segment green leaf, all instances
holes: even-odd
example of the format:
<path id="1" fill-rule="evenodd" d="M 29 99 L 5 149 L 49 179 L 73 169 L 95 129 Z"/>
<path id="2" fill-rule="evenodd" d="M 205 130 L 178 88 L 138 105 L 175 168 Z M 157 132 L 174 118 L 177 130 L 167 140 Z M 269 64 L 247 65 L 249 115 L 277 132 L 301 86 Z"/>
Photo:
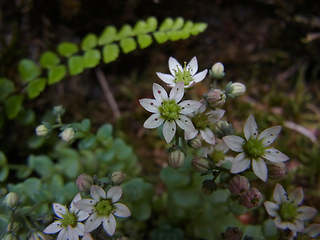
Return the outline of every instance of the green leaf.
<path id="1" fill-rule="evenodd" d="M 184 19 L 181 17 L 177 17 L 179 18 L 176 18 L 173 24 L 172 30 L 177 30 L 181 29 L 184 25 Z"/>
<path id="2" fill-rule="evenodd" d="M 50 68 L 55 66 L 60 63 L 60 58 L 55 53 L 50 51 L 47 51 L 43 53 L 40 58 L 40 65 L 45 68 Z"/>
<path id="3" fill-rule="evenodd" d="M 0 167 L 5 166 L 7 163 L 7 159 L 5 155 L 1 150 L 0 153 Z"/>
<path id="4" fill-rule="evenodd" d="M 263 240 L 265 239 L 262 234 L 261 231 L 261 225 L 253 226 L 255 225 L 247 225 L 243 231 L 244 235 L 250 237 L 254 238 L 256 240 Z"/>
<path id="5" fill-rule="evenodd" d="M 95 49 L 94 50 L 90 50 L 86 51 L 83 57 L 84 62 L 83 63 L 85 68 L 91 68 L 95 67 L 100 63 L 101 55 L 100 51 L 99 51 Z"/>
<path id="6" fill-rule="evenodd" d="M 14 95 L 10 97 L 5 101 L 5 107 L 6 113 L 8 118 L 11 119 L 15 118 L 20 111 L 22 104 L 23 99 L 23 95 Z"/>
<path id="7" fill-rule="evenodd" d="M 73 55 L 79 51 L 77 50 L 79 50 L 77 45 L 71 42 L 63 42 L 58 45 L 58 51 L 60 55 L 65 57 L 69 57 Z"/>
<path id="8" fill-rule="evenodd" d="M 80 56 L 76 55 L 78 56 L 73 56 L 68 59 L 68 64 L 70 75 L 76 75 L 82 73 L 84 69 L 84 61 L 82 56 Z"/>
<path id="9" fill-rule="evenodd" d="M 190 178 L 188 173 L 183 171 L 174 169 L 170 167 L 166 167 L 161 170 L 160 175 L 161 179 L 165 182 L 168 187 L 180 187 L 188 185 L 190 181 Z"/>
<path id="10" fill-rule="evenodd" d="M 35 112 L 31 109 L 27 109 L 26 111 L 24 108 L 18 116 L 18 119 L 21 124 L 25 125 L 29 125 L 33 123 L 34 123 L 35 119 Z"/>
<path id="11" fill-rule="evenodd" d="M 16 173 L 16 176 L 20 179 L 24 179 L 30 176 L 32 172 L 32 169 L 30 167 L 26 166 L 21 166 Z"/>
<path id="12" fill-rule="evenodd" d="M 27 89 L 28 95 L 30 99 L 36 98 L 45 88 L 46 83 L 46 79 L 44 78 L 40 78 L 38 79 L 37 79 L 28 84 Z"/>
<path id="13" fill-rule="evenodd" d="M 100 46 L 108 44 L 116 40 L 117 36 L 117 31 L 115 27 L 113 26 L 107 26 L 104 30 L 99 38 L 98 43 Z"/>
<path id="14" fill-rule="evenodd" d="M 122 39 L 120 42 L 120 47 L 121 47 L 123 52 L 126 54 L 136 49 L 137 47 L 137 45 L 134 39 L 132 38 L 125 38 L 127 39 Z"/>
<path id="15" fill-rule="evenodd" d="M 36 63 L 31 60 L 27 59 L 24 59 L 20 61 L 18 66 L 18 70 L 22 80 L 26 82 L 29 82 L 39 76 L 41 72 L 39 67 L 36 64 Z"/>
<path id="16" fill-rule="evenodd" d="M 132 36 L 133 34 L 131 26 L 127 24 L 126 24 L 124 25 L 123 25 L 121 29 L 119 31 L 117 35 L 117 39 L 119 40 Z"/>
<path id="17" fill-rule="evenodd" d="M 86 51 L 94 48 L 97 46 L 98 39 L 96 35 L 91 33 L 89 34 L 87 34 L 82 41 L 81 46 L 82 50 Z"/>
<path id="18" fill-rule="evenodd" d="M 159 31 L 167 31 L 172 29 L 173 27 L 173 25 L 174 23 L 172 18 L 166 18 L 162 23 L 159 28 Z"/>
<path id="19" fill-rule="evenodd" d="M 7 228 L 10 221 L 9 220 L 9 214 L 0 214 L 0 231 L 1 233 L 5 233 L 7 232 Z"/>
<path id="20" fill-rule="evenodd" d="M 207 24 L 205 23 L 197 23 L 193 24 L 191 31 L 192 36 L 193 35 L 196 35 L 202 32 L 207 28 Z"/>
<path id="21" fill-rule="evenodd" d="M 186 208 L 189 208 L 197 204 L 197 203 L 199 199 L 199 194 L 197 194 L 191 189 L 178 189 L 180 190 L 176 190 L 172 193 L 172 197 L 174 201 L 178 206 Z"/>
<path id="22" fill-rule="evenodd" d="M 152 32 L 156 30 L 157 28 L 158 22 L 156 18 L 154 17 L 149 17 L 146 21 L 146 30 L 147 28 L 146 32 Z"/>
<path id="23" fill-rule="evenodd" d="M 142 49 L 147 47 L 152 44 L 152 40 L 153 41 L 151 36 L 147 34 L 142 34 L 144 35 L 138 35 L 137 37 L 137 41 L 139 45 L 140 48 Z"/>
<path id="24" fill-rule="evenodd" d="M 53 174 L 54 166 L 54 165 L 51 159 L 45 155 L 38 156 L 30 155 L 28 159 L 28 166 L 35 170 L 42 178 L 48 178 Z"/>
<path id="25" fill-rule="evenodd" d="M 136 36 L 137 35 L 143 34 L 147 32 L 146 23 L 146 22 L 141 20 L 137 22 L 134 27 L 133 32 Z"/>
<path id="26" fill-rule="evenodd" d="M 167 41 L 169 37 L 168 36 L 166 33 L 162 32 L 154 32 L 153 35 L 157 42 L 157 43 L 161 44 Z"/>
<path id="27" fill-rule="evenodd" d="M 116 155 L 117 159 L 122 160 L 124 160 L 129 157 L 132 153 L 132 147 L 126 144 L 123 139 L 119 138 L 117 138 L 113 143 L 113 144 L 112 148 L 116 151 Z"/>
<path id="28" fill-rule="evenodd" d="M 89 131 L 91 127 L 91 123 L 90 119 L 84 119 L 79 123 L 77 122 L 72 124 L 73 127 L 79 131 L 84 132 L 89 132 Z"/>
<path id="29" fill-rule="evenodd" d="M 2 101 L 6 99 L 14 90 L 14 83 L 10 80 L 6 78 L 0 78 L 0 101 Z"/>
<path id="30" fill-rule="evenodd" d="M 7 178 L 9 174 L 9 166 L 5 165 L 7 166 L 2 166 L 0 170 L 0 182 L 4 182 Z"/>
<path id="31" fill-rule="evenodd" d="M 142 178 L 136 178 L 132 179 L 126 183 L 125 183 L 123 187 L 124 195 L 126 200 L 132 202 L 132 201 L 136 201 L 142 198 L 143 196 L 144 182 Z"/>
<path id="32" fill-rule="evenodd" d="M 166 33 L 168 34 L 170 40 L 172 41 L 176 41 L 180 39 L 181 39 L 181 31 L 171 31 Z"/>
<path id="33" fill-rule="evenodd" d="M 278 230 L 274 222 L 274 220 L 268 219 L 262 224 L 262 233 L 265 238 L 269 239 L 273 237 L 276 237 L 278 235 Z M 278 238 L 274 238 L 276 239 Z"/>
<path id="34" fill-rule="evenodd" d="M 60 81 L 66 76 L 67 70 L 65 65 L 57 65 L 59 66 L 52 67 L 48 72 L 48 84 L 51 85 L 56 83 Z"/>
<path id="35" fill-rule="evenodd" d="M 61 173 L 72 179 L 76 178 L 79 174 L 80 167 L 78 159 L 74 158 L 69 158 L 67 159 L 62 159 L 60 165 L 59 165 Z"/>
<path id="36" fill-rule="evenodd" d="M 134 202 L 131 206 L 132 216 L 136 219 L 140 221 L 144 221 L 148 219 L 151 215 L 151 206 L 149 202 L 145 201 L 136 201 L 138 202 Z"/>
<path id="37" fill-rule="evenodd" d="M 41 180 L 40 180 L 36 178 L 30 178 L 26 180 L 22 183 L 23 185 L 23 192 L 28 196 L 32 198 L 34 198 L 35 195 L 38 194 L 41 188 Z"/>
<path id="38" fill-rule="evenodd" d="M 97 141 L 97 140 L 96 136 L 92 135 L 93 136 L 89 136 L 83 139 L 79 142 L 78 147 L 80 149 L 91 149 L 96 145 Z"/>
<path id="39" fill-rule="evenodd" d="M 108 146 L 109 144 L 112 140 L 112 133 L 113 129 L 112 125 L 108 124 L 105 124 L 99 128 L 96 135 L 98 140 L 105 146 Z"/>
<path id="40" fill-rule="evenodd" d="M 119 54 L 119 48 L 117 44 L 108 44 L 110 45 L 106 45 L 103 49 L 103 60 L 105 63 L 109 63 L 116 60 L 118 58 Z"/>

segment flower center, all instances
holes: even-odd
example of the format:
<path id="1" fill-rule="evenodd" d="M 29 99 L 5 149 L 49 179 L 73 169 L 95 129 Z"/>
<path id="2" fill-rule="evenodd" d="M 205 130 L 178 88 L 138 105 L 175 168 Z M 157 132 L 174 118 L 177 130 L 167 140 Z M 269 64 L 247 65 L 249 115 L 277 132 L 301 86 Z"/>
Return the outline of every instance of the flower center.
<path id="1" fill-rule="evenodd" d="M 95 206 L 95 209 L 96 211 L 99 216 L 109 216 L 115 208 L 113 206 L 110 200 L 106 199 L 102 200 Z"/>
<path id="2" fill-rule="evenodd" d="M 185 61 L 184 63 L 184 67 L 182 72 L 180 69 L 181 68 L 174 69 L 175 73 L 175 79 L 174 81 L 175 83 L 184 82 L 184 85 L 189 85 L 189 84 L 193 79 L 190 73 L 191 69 L 190 66 L 187 70 L 186 63 Z"/>
<path id="3" fill-rule="evenodd" d="M 208 117 L 207 115 L 202 113 L 203 114 L 196 114 L 196 115 L 192 117 L 192 121 L 196 129 L 200 130 L 204 130 L 207 127 L 208 123 Z"/>
<path id="4" fill-rule="evenodd" d="M 223 151 L 220 151 L 216 150 L 210 155 L 215 164 L 219 163 L 220 161 L 224 159 L 225 156 Z"/>
<path id="5" fill-rule="evenodd" d="M 248 157 L 253 158 L 255 159 L 264 155 L 266 147 L 264 146 L 262 141 L 257 139 L 251 138 L 247 141 L 247 142 L 243 144 L 242 149 L 243 147 L 243 150 Z"/>
<path id="6" fill-rule="evenodd" d="M 297 210 L 297 206 L 292 203 L 288 202 L 285 202 L 281 204 L 280 211 L 280 216 L 283 221 L 293 222 L 292 221 L 294 220 L 298 213 Z"/>
<path id="7" fill-rule="evenodd" d="M 169 121 L 178 119 L 180 114 L 181 108 L 174 100 L 170 100 L 166 101 L 163 101 L 160 107 L 159 106 L 159 111 L 161 115 L 162 118 Z"/>
<path id="8" fill-rule="evenodd" d="M 67 212 L 63 217 L 61 221 L 63 223 L 61 224 L 63 227 L 67 227 L 69 225 L 72 227 L 76 227 L 78 221 L 77 220 L 77 216 L 73 213 Z"/>

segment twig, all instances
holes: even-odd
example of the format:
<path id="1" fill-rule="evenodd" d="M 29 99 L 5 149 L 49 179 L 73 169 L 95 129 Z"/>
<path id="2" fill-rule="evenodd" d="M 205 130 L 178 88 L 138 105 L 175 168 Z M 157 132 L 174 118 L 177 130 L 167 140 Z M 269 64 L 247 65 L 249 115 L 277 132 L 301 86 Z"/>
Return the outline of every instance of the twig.
<path id="1" fill-rule="evenodd" d="M 111 90 L 110 89 L 109 85 L 105 76 L 100 68 L 96 68 L 95 72 L 100 85 L 103 90 L 104 95 L 113 112 L 114 116 L 114 117 L 116 120 L 120 118 L 121 114 L 117 104 Z"/>

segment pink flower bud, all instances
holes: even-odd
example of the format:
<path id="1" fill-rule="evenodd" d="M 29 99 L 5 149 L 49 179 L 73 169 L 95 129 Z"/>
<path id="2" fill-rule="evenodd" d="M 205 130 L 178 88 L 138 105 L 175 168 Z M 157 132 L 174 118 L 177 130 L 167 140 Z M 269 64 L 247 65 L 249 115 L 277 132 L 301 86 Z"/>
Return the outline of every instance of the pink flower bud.
<path id="1" fill-rule="evenodd" d="M 237 175 L 233 177 L 229 180 L 229 189 L 231 193 L 236 194 L 241 194 L 247 192 L 250 188 L 250 184 L 247 178 L 243 176 L 239 175 Z"/>
<path id="2" fill-rule="evenodd" d="M 90 175 L 84 174 L 82 174 L 77 177 L 76 184 L 79 190 L 85 193 L 89 193 L 90 191 L 91 186 L 93 183 L 93 179 Z"/>
<path id="3" fill-rule="evenodd" d="M 207 94 L 206 100 L 208 104 L 212 107 L 220 107 L 225 103 L 226 97 L 224 93 L 223 93 L 221 89 L 211 89 Z"/>
<path id="4" fill-rule="evenodd" d="M 262 196 L 258 189 L 254 188 L 251 188 L 251 189 L 240 196 L 240 200 L 242 204 L 243 205 L 248 208 L 251 208 L 259 206 L 261 199 Z"/>

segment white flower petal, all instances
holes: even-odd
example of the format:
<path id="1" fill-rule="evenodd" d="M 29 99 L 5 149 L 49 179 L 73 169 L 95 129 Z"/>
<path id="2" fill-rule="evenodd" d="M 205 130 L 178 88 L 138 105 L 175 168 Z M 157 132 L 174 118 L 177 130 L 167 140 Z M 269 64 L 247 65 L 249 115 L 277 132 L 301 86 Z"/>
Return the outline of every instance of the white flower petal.
<path id="1" fill-rule="evenodd" d="M 53 206 L 54 213 L 60 218 L 63 218 L 63 214 L 64 216 L 68 210 L 66 207 L 66 206 L 63 205 L 58 203 L 54 203 Z"/>
<path id="2" fill-rule="evenodd" d="M 181 72 L 182 70 L 183 72 L 183 69 L 181 65 L 175 58 L 171 57 L 170 57 L 168 61 L 169 69 L 172 75 L 175 76 L 176 72 L 176 70 L 177 72 L 179 68 Z"/>
<path id="3" fill-rule="evenodd" d="M 243 153 L 239 153 L 234 159 L 232 163 L 231 172 L 234 173 L 238 173 L 243 171 L 247 169 L 250 165 L 251 160 L 247 158 L 245 158 L 245 154 Z"/>
<path id="4" fill-rule="evenodd" d="M 103 227 L 109 236 L 113 236 L 114 233 L 116 228 L 116 221 L 113 215 L 111 213 L 108 217 L 104 217 L 103 220 Z"/>
<path id="5" fill-rule="evenodd" d="M 183 115 L 181 115 L 178 117 L 180 118 L 174 121 L 178 124 L 179 127 L 185 131 L 194 131 L 195 129 L 191 120 L 187 117 Z"/>
<path id="6" fill-rule="evenodd" d="M 185 131 L 184 136 L 185 134 L 185 140 L 190 140 L 196 137 L 198 133 L 198 130 L 195 129 L 194 131 Z"/>
<path id="7" fill-rule="evenodd" d="M 175 81 L 175 77 L 174 76 L 170 74 L 166 74 L 158 72 L 156 72 L 157 76 L 164 82 L 167 84 L 175 84 L 174 79 Z"/>
<path id="8" fill-rule="evenodd" d="M 132 214 L 131 213 L 128 207 L 125 205 L 121 203 L 116 203 L 112 205 L 116 208 L 115 209 L 113 214 L 118 217 L 128 217 Z"/>
<path id="9" fill-rule="evenodd" d="M 94 200 L 99 201 L 100 201 L 101 198 L 104 199 L 106 198 L 106 194 L 105 192 L 100 186 L 96 185 L 92 185 L 90 189 L 90 194 Z"/>
<path id="10" fill-rule="evenodd" d="M 162 102 L 164 101 L 162 100 L 168 100 L 168 96 L 167 93 L 163 87 L 156 83 L 153 83 L 153 94 L 156 100 L 161 103 Z"/>
<path id="11" fill-rule="evenodd" d="M 273 202 L 270 201 L 266 201 L 265 200 L 264 205 L 266 209 L 266 210 L 270 216 L 275 217 L 279 216 L 278 215 L 277 210 L 279 209 L 279 205 L 278 205 Z"/>
<path id="12" fill-rule="evenodd" d="M 62 230 L 60 229 L 64 228 L 61 226 L 61 221 L 55 221 L 52 223 L 43 230 L 44 233 L 47 234 L 53 234 L 58 232 Z"/>
<path id="13" fill-rule="evenodd" d="M 232 150 L 236 152 L 241 152 L 243 151 L 242 147 L 245 142 L 246 141 L 242 138 L 238 136 L 232 135 L 228 135 L 230 136 L 225 136 L 224 135 L 223 140 L 228 147 Z"/>
<path id="14" fill-rule="evenodd" d="M 263 181 L 266 182 L 267 178 L 267 174 L 268 172 L 266 164 L 261 158 L 257 158 L 259 159 L 254 159 L 252 162 L 252 167 L 255 174 L 258 177 Z"/>
<path id="15" fill-rule="evenodd" d="M 67 236 L 66 240 L 79 240 L 79 235 L 78 235 L 76 230 L 75 232 L 75 229 L 68 225 L 67 230 Z"/>
<path id="16" fill-rule="evenodd" d="M 291 201 L 296 205 L 298 206 L 299 205 L 302 203 L 304 196 L 303 189 L 300 187 L 297 188 L 290 192 L 288 197 L 289 199 L 289 201 Z"/>
<path id="17" fill-rule="evenodd" d="M 84 224 L 83 223 L 79 223 L 78 221 L 76 228 L 75 226 L 74 230 L 78 236 L 83 236 L 84 234 Z"/>
<path id="18" fill-rule="evenodd" d="M 157 101 L 158 100 L 153 99 L 149 99 L 145 98 L 146 99 L 140 99 L 139 102 L 143 108 L 144 107 L 147 111 L 154 113 L 159 113 L 159 106 L 162 104 Z"/>
<path id="19" fill-rule="evenodd" d="M 82 240 L 93 240 L 93 239 L 90 233 L 86 233 L 88 234 L 84 234 L 84 237 L 83 235 Z"/>
<path id="20" fill-rule="evenodd" d="M 276 217 L 274 220 L 275 225 L 279 228 L 281 229 L 285 229 L 284 230 L 288 228 L 288 222 L 283 222 L 280 217 Z"/>
<path id="21" fill-rule="evenodd" d="M 80 211 L 77 213 L 78 221 L 80 222 L 85 220 L 89 217 L 91 212 L 93 211 L 93 207 L 91 207 L 91 210 L 87 211 Z"/>
<path id="22" fill-rule="evenodd" d="M 159 113 L 154 113 L 156 114 L 153 114 L 145 121 L 143 127 L 149 129 L 153 129 L 159 127 L 164 121 L 165 120 L 161 118 Z"/>
<path id="23" fill-rule="evenodd" d="M 165 121 L 163 127 L 163 134 L 165 139 L 167 143 L 170 143 L 172 140 L 176 132 L 176 125 L 175 121 Z"/>
<path id="24" fill-rule="evenodd" d="M 297 209 L 298 213 L 298 214 L 297 218 L 303 221 L 305 220 L 309 220 L 313 218 L 316 215 L 317 211 L 315 208 L 307 206 L 302 206 Z"/>
<path id="25" fill-rule="evenodd" d="M 94 205 L 98 202 L 92 199 L 83 199 L 78 201 L 75 204 L 76 207 L 81 210 L 86 212 L 90 212 L 94 209 Z"/>
<path id="26" fill-rule="evenodd" d="M 264 145 L 264 146 L 268 146 L 274 142 L 274 141 L 277 137 L 281 130 L 281 126 L 275 126 L 266 129 L 259 134 L 258 139 L 261 140 L 261 138 Z"/>
<path id="27" fill-rule="evenodd" d="M 200 133 L 202 137 L 204 140 L 205 141 L 210 144 L 213 145 L 215 144 L 215 137 L 211 129 L 207 128 L 204 130 L 200 130 Z"/>
<path id="28" fill-rule="evenodd" d="M 78 209 L 75 205 L 75 202 L 79 201 L 80 199 L 81 201 L 81 196 L 79 192 L 74 198 L 71 203 L 69 209 L 69 211 L 72 213 L 76 213 L 74 212 L 78 211 Z"/>
<path id="29" fill-rule="evenodd" d="M 296 232 L 302 232 L 304 230 L 304 226 L 303 221 L 302 221 L 298 219 L 294 219 L 296 220 L 292 223 L 290 222 L 286 223 L 288 224 L 288 228 L 293 231 Z"/>
<path id="30" fill-rule="evenodd" d="M 97 228 L 98 228 L 101 223 L 103 219 L 103 218 L 98 216 L 97 213 L 94 212 L 87 220 L 84 226 L 84 232 L 87 233 L 91 232 Z"/>
<path id="31" fill-rule="evenodd" d="M 274 148 L 270 148 L 266 149 L 264 154 L 263 157 L 268 160 L 272 162 L 281 162 L 289 160 L 289 157 L 284 154 L 278 150 Z"/>
<path id="32" fill-rule="evenodd" d="M 181 109 L 180 113 L 183 114 L 189 114 L 199 109 L 202 105 L 200 102 L 192 100 L 186 100 L 184 101 L 183 101 L 178 105 L 182 108 Z"/>
<path id="33" fill-rule="evenodd" d="M 258 134 L 258 132 L 257 125 L 253 116 L 254 115 L 250 115 L 246 121 L 245 123 L 244 130 L 244 134 L 246 139 L 249 140 L 250 137 L 255 138 L 257 138 Z"/>
<path id="34" fill-rule="evenodd" d="M 279 206 L 280 204 L 281 206 L 281 203 L 289 201 L 288 200 L 287 194 L 282 185 L 281 185 L 277 183 L 274 190 L 273 194 L 273 198 Z"/>
<path id="35" fill-rule="evenodd" d="M 107 193 L 107 198 L 112 200 L 112 203 L 116 202 L 121 198 L 122 194 L 122 188 L 120 187 L 113 187 L 109 189 Z"/>
<path id="36" fill-rule="evenodd" d="M 182 98 L 184 94 L 184 83 L 182 82 L 177 83 L 173 88 L 172 88 L 170 92 L 169 97 L 170 100 L 174 100 L 175 102 L 179 102 Z"/>
<path id="37" fill-rule="evenodd" d="M 208 69 L 204 70 L 196 74 L 191 78 L 193 78 L 193 82 L 198 83 L 204 79 L 206 77 L 208 70 L 206 70 Z"/>
<path id="38" fill-rule="evenodd" d="M 190 68 L 190 73 L 192 77 L 198 70 L 198 62 L 196 56 L 194 56 L 187 65 L 186 67 L 188 71 Z"/>
<path id="39" fill-rule="evenodd" d="M 320 224 L 310 224 L 306 229 L 305 227 L 304 233 L 306 233 L 313 238 L 319 237 L 320 231 Z"/>
<path id="40" fill-rule="evenodd" d="M 207 113 L 208 117 L 210 122 L 213 123 L 218 122 L 223 116 L 225 112 L 225 110 L 219 109 L 215 110 L 214 110 Z"/>
<path id="41" fill-rule="evenodd" d="M 68 240 L 68 232 L 67 228 L 63 228 L 59 233 L 57 237 L 57 240 Z"/>

